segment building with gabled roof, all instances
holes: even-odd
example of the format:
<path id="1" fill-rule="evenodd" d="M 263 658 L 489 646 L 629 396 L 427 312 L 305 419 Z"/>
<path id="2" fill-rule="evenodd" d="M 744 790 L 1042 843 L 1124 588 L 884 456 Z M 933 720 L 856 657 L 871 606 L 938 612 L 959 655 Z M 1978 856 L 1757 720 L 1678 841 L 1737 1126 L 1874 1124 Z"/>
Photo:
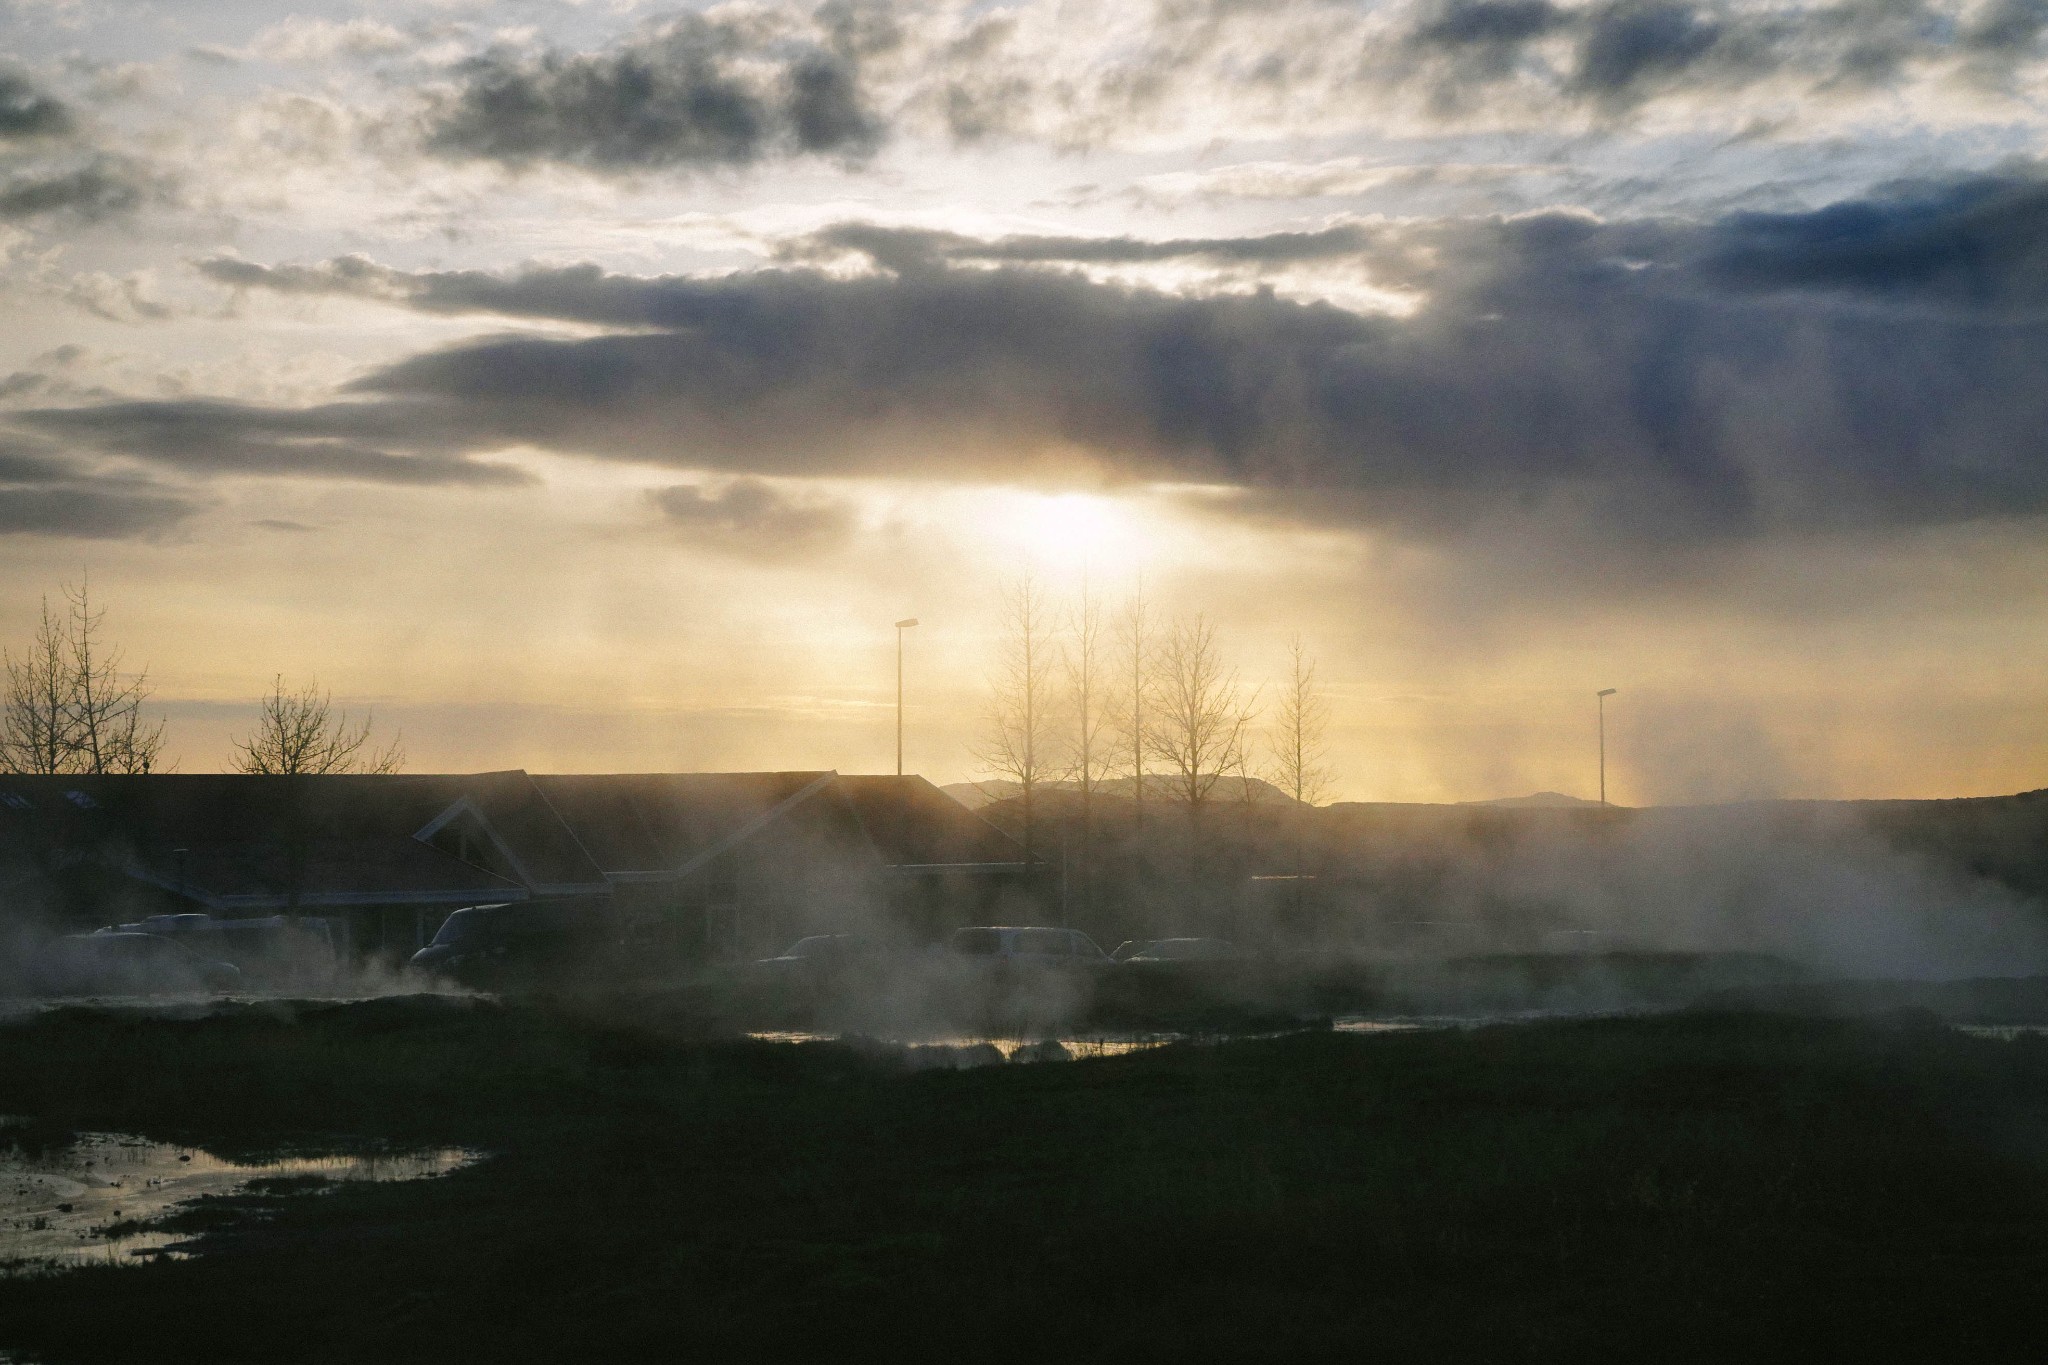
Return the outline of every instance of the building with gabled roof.
<path id="1" fill-rule="evenodd" d="M 857 930 L 934 935 L 1003 901 L 1032 896 L 1038 879 L 1013 840 L 920 778 L 843 776 L 835 772 L 696 774 L 539 775 L 510 771 L 463 775 L 340 775 L 292 778 L 254 775 L 0 776 L 0 912 L 33 910 L 56 924 L 79 929 L 180 910 L 227 915 L 314 914 L 342 921 L 358 954 L 405 955 L 425 941 L 450 910 L 472 904 L 540 899 L 610 905 L 649 926 L 648 938 L 680 961 L 765 954 L 804 933 Z"/>

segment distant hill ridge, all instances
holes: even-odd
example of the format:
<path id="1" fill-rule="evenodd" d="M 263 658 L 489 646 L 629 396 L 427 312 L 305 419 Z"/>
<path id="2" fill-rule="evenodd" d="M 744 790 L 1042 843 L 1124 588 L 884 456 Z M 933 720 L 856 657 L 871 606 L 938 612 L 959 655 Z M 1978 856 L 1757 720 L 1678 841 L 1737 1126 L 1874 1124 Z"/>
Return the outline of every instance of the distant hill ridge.
<path id="1" fill-rule="evenodd" d="M 943 785 L 940 789 L 971 809 L 978 810 L 993 803 L 1015 799 L 1022 794 L 1021 784 L 1011 779 L 991 779 L 978 782 L 960 782 Z M 1218 779 L 1211 799 L 1218 802 L 1234 802 L 1244 799 L 1244 781 L 1249 783 L 1252 802 L 1260 804 L 1294 805 L 1298 804 L 1277 787 L 1260 778 L 1241 779 L 1231 776 Z M 1096 794 L 1113 798 L 1132 799 L 1137 785 L 1132 778 L 1104 779 L 1095 784 Z M 1162 801 L 1170 800 L 1166 778 L 1150 774 L 1146 780 L 1148 800 L 1155 796 Z M 1064 793 L 1079 792 L 1080 783 L 1070 780 L 1047 780 L 1037 784 L 1040 791 Z"/>
<path id="2" fill-rule="evenodd" d="M 1021 783 L 1007 779 L 993 779 L 984 781 L 947 783 L 940 789 L 970 809 L 978 810 L 996 802 L 1011 800 L 1021 795 Z M 1544 791 L 1523 796 L 1451 803 L 1457 805 L 1544 808 L 1566 808 L 1596 806 L 1600 803 L 1553 791 Z M 1260 804 L 1297 805 L 1293 798 L 1263 778 L 1249 778 L 1253 802 Z M 1129 800 L 1136 789 L 1132 778 L 1105 779 L 1095 785 L 1098 795 Z M 1244 789 L 1235 776 L 1219 779 L 1212 799 L 1225 802 L 1242 801 Z M 1048 780 L 1038 784 L 1042 792 L 1078 792 L 1080 783 L 1071 780 Z M 1162 800 L 1170 799 L 1166 779 L 1156 775 L 1147 778 L 1147 788 Z"/>
<path id="3" fill-rule="evenodd" d="M 1772 798 L 1696 803 L 1702 808 L 1746 806 L 1769 807 L 1986 807 L 2009 803 L 2024 805 L 2048 801 L 2048 787 L 2010 794 L 1937 798 Z M 1320 808 L 1327 810 L 1406 807 L 1431 807 L 1445 809 L 1484 807 L 1519 809 L 1598 809 L 1600 802 L 1547 790 L 1523 796 L 1454 802 L 1336 801 Z M 970 809 L 979 810 L 991 804 L 1016 798 L 1022 792 L 1019 784 L 1006 778 L 946 784 L 939 788 Z M 1278 788 L 1262 779 L 1252 778 L 1255 803 L 1288 806 L 1298 804 Z M 1111 798 L 1131 798 L 1134 784 L 1128 777 L 1099 781 L 1097 793 Z M 1220 780 L 1214 797 L 1218 802 L 1240 799 L 1235 777 Z M 1148 797 L 1155 794 L 1161 802 L 1172 800 L 1164 778 L 1154 775 L 1147 778 Z M 1043 792 L 1077 792 L 1078 782 L 1048 781 L 1038 784 Z M 1650 809 L 1615 805 L 1611 809 Z"/>
<path id="4" fill-rule="evenodd" d="M 1455 803 L 1462 805 L 1483 805 L 1509 807 L 1557 808 L 1599 806 L 1600 802 L 1547 790 L 1525 796 L 1500 798 Z"/>

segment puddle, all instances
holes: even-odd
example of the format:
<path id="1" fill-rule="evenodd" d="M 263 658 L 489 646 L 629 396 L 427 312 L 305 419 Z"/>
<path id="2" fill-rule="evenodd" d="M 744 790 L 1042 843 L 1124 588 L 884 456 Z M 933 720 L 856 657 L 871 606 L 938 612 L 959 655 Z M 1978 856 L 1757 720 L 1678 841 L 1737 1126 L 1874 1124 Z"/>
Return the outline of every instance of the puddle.
<path id="1" fill-rule="evenodd" d="M 1953 1026 L 1957 1031 L 1976 1037 L 2008 1041 L 2026 1037 L 2048 1037 L 2048 1025 L 2038 1024 L 1992 1025 L 1958 1024 Z"/>
<path id="2" fill-rule="evenodd" d="M 1178 1033 L 1113 1033 L 1032 1038 L 988 1035 L 958 1035 L 905 1039 L 879 1039 L 867 1036 L 791 1030 L 752 1031 L 746 1036 L 759 1041 L 787 1043 L 840 1042 L 899 1053 L 914 1065 L 963 1067 L 1012 1061 L 1025 1062 L 1111 1057 L 1185 1040 L 1189 1035 Z"/>
<path id="3" fill-rule="evenodd" d="M 1341 1016 L 1331 1021 L 1333 1031 L 1353 1033 L 1393 1033 L 1423 1031 L 1465 1030 L 1504 1025 L 1540 1023 L 1564 1020 L 1582 1020 L 1643 1017 L 1640 1011 L 1588 1011 L 1582 1012 L 1529 1011 L 1525 1012 L 1466 1015 Z"/>
<path id="4" fill-rule="evenodd" d="M 1332 1019 L 1331 1027 L 1333 1031 L 1349 1033 L 1397 1033 L 1478 1027 L 1489 1021 L 1458 1017 L 1440 1017 L 1388 1018 L 1351 1016 Z"/>
<path id="5" fill-rule="evenodd" d="M 70 1146 L 36 1155 L 0 1147 L 0 1272 L 57 1268 L 88 1263 L 125 1263 L 139 1257 L 188 1255 L 193 1233 L 160 1230 L 145 1226 L 180 1205 L 203 1196 L 235 1194 L 259 1180 L 306 1176 L 325 1182 L 416 1180 L 442 1175 L 478 1160 L 480 1153 L 456 1148 L 415 1152 L 293 1158 L 253 1163 L 230 1162 L 197 1148 L 162 1144 L 119 1134 L 82 1134 Z"/>
<path id="6" fill-rule="evenodd" d="M 754 1040 L 783 1043 L 840 1042 L 899 1055 L 914 1068 L 963 1068 L 987 1064 L 1112 1057 L 1186 1041 L 1215 1041 L 1217 1034 L 1176 1031 L 1069 1034 L 1035 1038 L 989 1035 L 960 1035 L 882 1040 L 871 1036 L 797 1030 L 761 1030 L 746 1035 Z M 1389 1017 L 1347 1016 L 1329 1021 L 1331 1030 L 1350 1033 L 1396 1033 L 1474 1028 L 1517 1020 L 1504 1016 L 1411 1016 Z M 1279 1035 L 1264 1032 L 1229 1036 L 1266 1038 Z"/>

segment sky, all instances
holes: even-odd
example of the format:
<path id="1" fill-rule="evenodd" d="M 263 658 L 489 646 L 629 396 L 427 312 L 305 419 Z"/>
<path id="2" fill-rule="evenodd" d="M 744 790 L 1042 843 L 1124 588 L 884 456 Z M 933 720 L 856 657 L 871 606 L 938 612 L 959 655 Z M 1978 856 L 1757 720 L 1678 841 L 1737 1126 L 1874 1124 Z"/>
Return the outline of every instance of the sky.
<path id="1" fill-rule="evenodd" d="M 0 642 L 19 654 L 45 597 L 86 577 L 131 670 L 145 666 L 180 771 L 223 769 L 273 679 L 316 684 L 402 738 L 412 770 L 891 769 L 897 620 L 906 617 L 906 766 L 942 782 L 973 778 L 1004 586 L 1027 572 L 1069 602 L 1085 587 L 1113 610 L 1139 583 L 1161 616 L 1203 614 L 1268 715 L 1293 636 L 1318 660 L 1336 799 L 1426 801 L 1597 790 L 1596 690 L 1607 699 L 1608 793 L 1622 803 L 1997 794 L 2048 784 L 2048 0 L 1854 0 L 1822 4 L 1641 0 L 1061 0 L 683 5 L 622 0 L 217 0 L 213 4 L 0 0 Z"/>

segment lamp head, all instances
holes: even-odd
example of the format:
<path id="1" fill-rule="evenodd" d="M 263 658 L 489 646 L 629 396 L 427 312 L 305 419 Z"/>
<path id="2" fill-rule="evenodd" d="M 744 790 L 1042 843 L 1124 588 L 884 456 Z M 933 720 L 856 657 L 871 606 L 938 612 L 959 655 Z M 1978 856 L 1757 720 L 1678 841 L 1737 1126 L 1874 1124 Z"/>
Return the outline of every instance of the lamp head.
<path id="1" fill-rule="evenodd" d="M 1604 697 L 1616 694 L 1617 689 L 1609 688 L 1600 691 L 1596 693 L 1596 697 L 1604 698 Z"/>
<path id="2" fill-rule="evenodd" d="M 900 620 L 895 623 L 896 627 L 900 629 L 903 628 L 914 627 L 919 624 L 917 618 L 907 618 L 909 619 Z"/>

